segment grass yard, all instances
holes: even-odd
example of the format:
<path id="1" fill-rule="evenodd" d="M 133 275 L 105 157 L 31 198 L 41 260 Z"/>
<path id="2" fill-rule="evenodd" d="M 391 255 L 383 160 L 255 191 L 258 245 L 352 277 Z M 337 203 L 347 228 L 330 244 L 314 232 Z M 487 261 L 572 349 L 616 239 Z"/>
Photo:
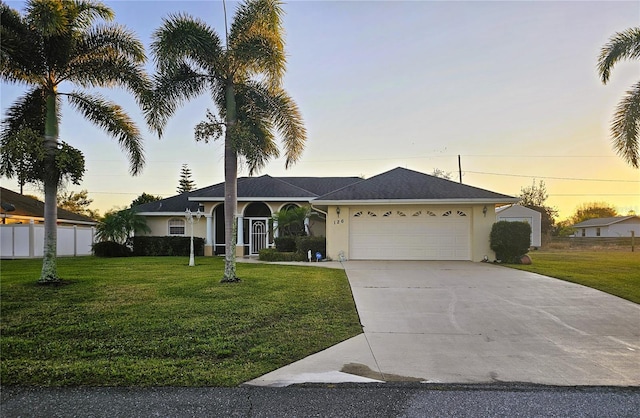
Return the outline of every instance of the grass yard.
<path id="1" fill-rule="evenodd" d="M 2 385 L 66 386 L 71 385 L 113 386 L 234 386 L 302 358 L 360 333 L 361 329 L 345 271 L 314 267 L 238 263 L 238 274 L 243 282 L 232 284 L 219 284 L 223 271 L 223 259 L 215 257 L 198 258 L 196 267 L 188 267 L 186 258 L 162 257 L 118 258 L 108 259 L 81 257 L 58 259 L 59 275 L 72 284 L 59 287 L 46 287 L 35 285 L 41 268 L 41 260 L 18 260 L 2 261 L 0 287 L 0 356 Z"/>
<path id="2" fill-rule="evenodd" d="M 640 252 L 609 252 L 603 251 L 593 252 L 571 251 L 536 251 L 529 254 L 534 262 L 530 265 L 508 265 L 511 267 L 541 274 L 580 284 L 606 292 L 640 304 Z"/>

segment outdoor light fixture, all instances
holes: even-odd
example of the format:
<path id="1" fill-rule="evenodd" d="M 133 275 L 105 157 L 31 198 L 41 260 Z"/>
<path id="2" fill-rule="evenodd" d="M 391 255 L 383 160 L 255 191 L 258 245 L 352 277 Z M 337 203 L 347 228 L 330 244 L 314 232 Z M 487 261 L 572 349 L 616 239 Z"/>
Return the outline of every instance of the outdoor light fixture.
<path id="1" fill-rule="evenodd" d="M 341 211 L 339 206 L 337 208 L 336 206 L 336 211 L 338 218 L 339 216 Z"/>
<path id="2" fill-rule="evenodd" d="M 191 227 L 190 251 L 189 266 L 195 266 L 194 249 L 194 220 L 194 215 L 196 218 L 195 222 L 197 223 L 203 214 L 200 210 L 200 207 L 198 207 L 197 213 L 193 214 L 189 208 L 186 209 L 185 214 L 186 219 L 190 223 Z"/>
<path id="3" fill-rule="evenodd" d="M 486 217 L 487 211 L 488 210 L 486 204 L 483 208 L 482 212 L 483 212 L 484 217 Z"/>

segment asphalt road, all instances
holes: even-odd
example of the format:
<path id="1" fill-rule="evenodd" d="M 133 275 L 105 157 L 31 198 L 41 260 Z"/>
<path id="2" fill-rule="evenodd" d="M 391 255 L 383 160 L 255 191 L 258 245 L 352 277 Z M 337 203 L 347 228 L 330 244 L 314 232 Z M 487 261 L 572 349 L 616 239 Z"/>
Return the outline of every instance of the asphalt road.
<path id="1" fill-rule="evenodd" d="M 1 387 L 0 415 L 4 418 L 17 417 L 636 417 L 640 416 L 640 387 L 562 387 L 509 384 L 471 385 L 433 385 L 414 383 L 394 384 L 376 384 L 306 385 L 281 388 L 258 387 L 216 388 L 38 388 Z"/>

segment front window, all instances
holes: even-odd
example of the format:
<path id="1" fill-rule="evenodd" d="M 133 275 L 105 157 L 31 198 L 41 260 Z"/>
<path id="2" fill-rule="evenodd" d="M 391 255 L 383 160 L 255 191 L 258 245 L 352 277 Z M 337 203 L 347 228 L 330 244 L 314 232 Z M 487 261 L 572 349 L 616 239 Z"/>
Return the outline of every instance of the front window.
<path id="1" fill-rule="evenodd" d="M 185 220 L 183 219 L 173 219 L 169 220 L 169 235 L 185 235 Z"/>
<path id="2" fill-rule="evenodd" d="M 586 233 L 586 229 L 583 228 L 581 231 L 581 236 L 584 237 L 585 237 Z"/>
<path id="3" fill-rule="evenodd" d="M 596 236 L 599 237 L 601 236 L 601 229 L 598 227 L 596 230 Z"/>

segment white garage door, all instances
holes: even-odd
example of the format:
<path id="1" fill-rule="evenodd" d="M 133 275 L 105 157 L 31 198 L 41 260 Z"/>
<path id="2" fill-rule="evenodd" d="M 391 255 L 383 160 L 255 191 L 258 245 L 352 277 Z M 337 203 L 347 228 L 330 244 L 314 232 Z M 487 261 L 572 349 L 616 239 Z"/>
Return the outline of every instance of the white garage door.
<path id="1" fill-rule="evenodd" d="M 350 215 L 350 259 L 414 260 L 470 260 L 471 208 L 439 208 L 429 207 L 425 208 L 411 207 L 381 208 L 372 207 L 363 209 L 352 209 Z"/>

